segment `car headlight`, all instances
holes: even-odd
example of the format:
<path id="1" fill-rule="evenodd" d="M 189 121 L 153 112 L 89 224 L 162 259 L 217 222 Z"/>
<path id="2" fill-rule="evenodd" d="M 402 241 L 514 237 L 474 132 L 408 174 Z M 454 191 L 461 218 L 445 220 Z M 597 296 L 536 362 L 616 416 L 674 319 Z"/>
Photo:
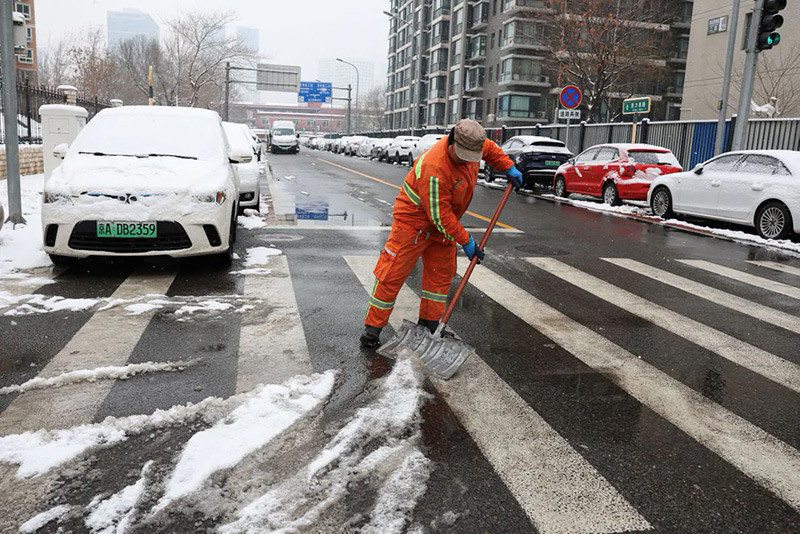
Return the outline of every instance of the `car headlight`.
<path id="1" fill-rule="evenodd" d="M 197 196 L 194 198 L 200 202 L 210 203 L 215 202 L 218 204 L 222 204 L 226 201 L 227 196 L 225 191 L 217 191 L 216 193 L 205 195 Z"/>
<path id="2" fill-rule="evenodd" d="M 73 204 L 71 196 L 66 194 L 60 193 L 56 193 L 45 191 L 43 193 L 43 201 L 45 204 L 60 203 L 64 203 Z"/>

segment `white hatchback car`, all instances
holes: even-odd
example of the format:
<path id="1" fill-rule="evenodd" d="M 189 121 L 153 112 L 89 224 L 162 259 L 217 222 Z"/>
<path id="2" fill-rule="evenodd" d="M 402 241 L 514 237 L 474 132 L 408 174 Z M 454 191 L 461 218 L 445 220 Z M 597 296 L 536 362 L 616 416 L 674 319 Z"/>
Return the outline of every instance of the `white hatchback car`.
<path id="1" fill-rule="evenodd" d="M 242 163 L 233 163 L 234 169 L 239 179 L 239 195 L 238 210 L 240 214 L 246 209 L 254 209 L 260 212 L 260 192 L 259 175 L 260 171 L 257 157 L 253 157 L 250 161 Z M 223 122 L 223 127 L 232 152 L 245 153 L 248 149 L 255 151 L 247 125 L 227 122 Z"/>
<path id="2" fill-rule="evenodd" d="M 45 250 L 55 263 L 66 263 L 68 259 L 92 256 L 147 256 L 166 255 L 176 257 L 212 255 L 222 263 L 229 262 L 235 237 L 239 184 L 231 162 L 244 163 L 252 159 L 252 151 L 237 153 L 230 150 L 217 112 L 192 108 L 129 106 L 103 110 L 88 123 L 69 147 L 63 144 L 54 148 L 54 154 L 65 159 L 45 182 L 41 217 Z"/>
<path id="3" fill-rule="evenodd" d="M 767 239 L 785 239 L 795 232 L 800 232 L 800 152 L 784 150 L 769 151 L 742 151 L 726 153 L 696 166 L 692 171 L 664 175 L 654 180 L 648 193 L 648 201 L 657 216 L 667 218 L 676 213 L 730 222 L 755 227 L 760 236 Z"/>
<path id="4" fill-rule="evenodd" d="M 444 134 L 426 134 L 417 141 L 413 143 L 408 160 L 410 166 L 419 156 L 430 148 L 446 135 Z"/>
<path id="5" fill-rule="evenodd" d="M 401 163 L 410 157 L 411 149 L 414 143 L 420 140 L 420 137 L 414 136 L 396 136 L 387 148 L 387 161 L 390 163 Z"/>

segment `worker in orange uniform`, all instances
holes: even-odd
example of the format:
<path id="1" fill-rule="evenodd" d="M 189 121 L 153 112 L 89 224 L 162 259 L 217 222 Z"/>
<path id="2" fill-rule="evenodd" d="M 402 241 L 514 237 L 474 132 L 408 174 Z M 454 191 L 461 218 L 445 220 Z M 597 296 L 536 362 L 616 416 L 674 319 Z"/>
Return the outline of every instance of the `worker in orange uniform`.
<path id="1" fill-rule="evenodd" d="M 398 293 L 420 257 L 423 262 L 422 292 L 419 313 L 419 324 L 435 331 L 445 310 L 447 294 L 456 271 L 456 244 L 460 244 L 470 261 L 476 254 L 481 261 L 485 255 L 460 222 L 472 199 L 481 158 L 496 169 L 504 171 L 516 188 L 522 186 L 522 176 L 513 163 L 494 142 L 487 139 L 484 128 L 476 121 L 465 119 L 458 122 L 451 132 L 418 158 L 407 175 L 394 204 L 392 230 L 374 270 L 376 278 L 365 320 L 365 329 L 360 339 L 362 347 L 375 347 L 379 345 L 381 329 L 387 324 Z"/>

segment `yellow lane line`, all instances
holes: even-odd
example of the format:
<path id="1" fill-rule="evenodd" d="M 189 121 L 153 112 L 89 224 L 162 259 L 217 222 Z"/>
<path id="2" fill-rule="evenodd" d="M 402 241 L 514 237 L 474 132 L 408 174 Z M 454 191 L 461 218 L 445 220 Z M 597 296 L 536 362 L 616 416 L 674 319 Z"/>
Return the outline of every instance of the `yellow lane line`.
<path id="1" fill-rule="evenodd" d="M 332 162 L 318 157 L 317 160 L 322 162 L 339 168 L 361 176 L 399 190 L 402 189 L 396 185 L 378 178 L 355 170 Z M 466 214 L 486 222 L 491 222 L 490 218 L 484 216 L 471 211 L 467 211 Z M 520 231 L 514 227 L 498 221 L 496 226 L 512 230 Z"/>

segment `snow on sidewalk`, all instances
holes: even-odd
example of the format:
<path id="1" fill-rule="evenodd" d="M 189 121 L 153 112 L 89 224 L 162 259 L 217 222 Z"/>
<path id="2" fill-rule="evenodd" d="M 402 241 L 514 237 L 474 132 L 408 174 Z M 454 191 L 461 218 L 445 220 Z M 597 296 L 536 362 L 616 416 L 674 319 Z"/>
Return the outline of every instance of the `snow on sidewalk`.
<path id="1" fill-rule="evenodd" d="M 328 509 L 345 498 L 354 484 L 369 479 L 378 486 L 376 501 L 363 532 L 387 534 L 402 532 L 417 501 L 426 491 L 432 463 L 419 450 L 419 411 L 425 397 L 422 387 L 423 375 L 411 357 L 401 353 L 392 371 L 379 387 L 371 403 L 361 408 L 314 459 L 293 476 L 279 483 L 272 489 L 237 512 L 235 521 L 219 528 L 223 534 L 268 532 L 273 530 L 288 531 L 311 529 Z"/>
<path id="2" fill-rule="evenodd" d="M 94 533 L 103 534 L 121 534 L 125 532 L 132 526 L 135 513 L 135 508 L 144 493 L 146 477 L 154 462 L 148 461 L 142 469 L 140 478 L 133 484 L 126 487 L 105 499 L 97 495 L 87 507 L 91 511 L 85 522 L 86 526 Z"/>
<path id="3" fill-rule="evenodd" d="M 23 215 L 28 224 L 23 225 L 17 225 L 15 229 L 12 224 L 5 223 L 0 231 L 0 273 L 7 273 L 19 270 L 50 266 L 51 262 L 43 250 L 41 223 L 41 195 L 44 185 L 44 174 L 33 175 L 21 177 L 21 191 Z M 7 195 L 7 181 L 3 179 L 0 183 L 0 194 L 7 217 L 8 211 L 6 203 Z"/>

